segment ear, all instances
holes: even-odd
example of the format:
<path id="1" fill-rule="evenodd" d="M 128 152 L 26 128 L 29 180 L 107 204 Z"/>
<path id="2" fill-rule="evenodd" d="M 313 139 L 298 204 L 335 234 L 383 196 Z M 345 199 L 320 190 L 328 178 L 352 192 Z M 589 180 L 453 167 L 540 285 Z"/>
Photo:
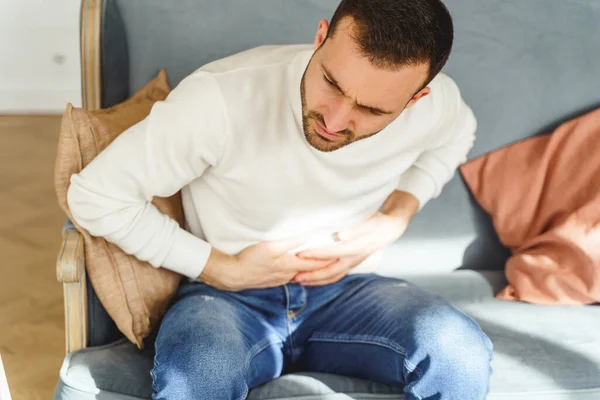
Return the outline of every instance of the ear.
<path id="1" fill-rule="evenodd" d="M 429 87 L 425 87 L 415 94 L 408 103 L 406 107 L 407 108 L 413 105 L 419 100 L 424 97 L 430 94 L 430 89 Z"/>
<path id="2" fill-rule="evenodd" d="M 316 51 L 326 39 L 329 28 L 329 24 L 327 20 L 326 19 L 322 19 L 319 23 L 314 42 L 315 48 Z"/>

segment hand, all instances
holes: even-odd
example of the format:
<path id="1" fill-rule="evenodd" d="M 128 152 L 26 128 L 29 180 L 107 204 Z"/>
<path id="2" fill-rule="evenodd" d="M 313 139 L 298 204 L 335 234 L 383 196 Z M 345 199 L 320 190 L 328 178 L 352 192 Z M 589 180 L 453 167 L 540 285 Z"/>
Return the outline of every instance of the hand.
<path id="1" fill-rule="evenodd" d="M 214 248 L 205 267 L 199 278 L 207 284 L 221 290 L 234 291 L 274 287 L 289 283 L 298 273 L 312 271 L 325 268 L 338 260 L 323 258 L 317 260 L 306 258 L 301 258 L 294 254 L 290 254 L 289 251 L 301 245 L 303 240 L 294 240 L 269 241 L 250 246 L 236 256 L 228 255 Z"/>
<path id="2" fill-rule="evenodd" d="M 361 263 L 372 254 L 388 246 L 400 238 L 408 226 L 409 218 L 377 212 L 361 224 L 337 234 L 339 243 L 325 248 L 303 251 L 297 255 L 305 259 L 318 259 L 325 260 L 340 259 L 335 263 L 318 271 L 304 272 L 297 275 L 294 280 L 304 285 L 323 285 L 336 282 L 341 279 L 353 268 Z"/>
<path id="3" fill-rule="evenodd" d="M 351 269 L 363 262 L 368 257 L 362 256 L 356 256 L 354 257 L 347 257 L 340 259 L 336 262 L 326 267 L 310 272 L 302 272 L 294 277 L 294 281 L 304 286 L 322 286 L 334 283 L 345 277 Z"/>

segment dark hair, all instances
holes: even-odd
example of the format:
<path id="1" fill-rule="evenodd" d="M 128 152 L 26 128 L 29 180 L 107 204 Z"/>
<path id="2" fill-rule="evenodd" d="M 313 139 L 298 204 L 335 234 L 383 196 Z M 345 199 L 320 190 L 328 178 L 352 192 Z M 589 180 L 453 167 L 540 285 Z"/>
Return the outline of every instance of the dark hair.
<path id="1" fill-rule="evenodd" d="M 441 0 L 342 0 L 332 17 L 327 37 L 333 37 L 340 21 L 345 17 L 352 17 L 354 25 L 352 34 L 363 54 L 369 58 L 372 64 L 379 67 L 388 68 L 425 63 L 429 63 L 429 74 L 422 87 L 426 86 L 442 69 L 450 54 L 453 41 L 453 24 L 451 15 Z"/>

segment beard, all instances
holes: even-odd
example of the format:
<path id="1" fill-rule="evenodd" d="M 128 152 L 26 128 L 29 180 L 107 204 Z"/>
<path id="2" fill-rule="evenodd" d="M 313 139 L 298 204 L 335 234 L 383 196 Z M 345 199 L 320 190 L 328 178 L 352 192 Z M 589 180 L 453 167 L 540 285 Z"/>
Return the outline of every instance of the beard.
<path id="1" fill-rule="evenodd" d="M 322 127 L 326 127 L 324 116 L 319 112 L 312 110 L 306 111 L 305 72 L 302 77 L 300 90 L 301 92 L 302 114 L 302 122 L 304 134 L 307 141 L 312 147 L 322 152 L 332 152 L 348 145 L 355 141 L 356 141 L 354 132 L 349 129 L 335 133 L 342 136 L 336 140 L 329 139 L 322 136 L 315 130 L 314 125 L 316 122 L 320 123 Z"/>
<path id="2" fill-rule="evenodd" d="M 301 94 L 302 118 L 303 132 L 308 143 L 314 148 L 322 152 L 332 152 L 348 145 L 354 142 L 368 138 L 380 132 L 381 130 L 357 138 L 354 131 L 347 129 L 336 133 L 341 137 L 334 140 L 329 139 L 320 135 L 311 123 L 320 123 L 322 127 L 326 127 L 324 116 L 319 112 L 312 110 L 307 110 L 306 102 L 305 79 L 306 69 L 301 80 L 300 90 Z"/>

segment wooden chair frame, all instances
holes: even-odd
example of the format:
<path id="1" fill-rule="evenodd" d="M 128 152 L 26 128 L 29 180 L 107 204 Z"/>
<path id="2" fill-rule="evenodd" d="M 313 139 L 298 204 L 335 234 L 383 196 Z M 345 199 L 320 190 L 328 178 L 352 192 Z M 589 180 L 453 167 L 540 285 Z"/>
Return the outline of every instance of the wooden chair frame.
<path id="1" fill-rule="evenodd" d="M 88 321 L 86 274 L 85 267 L 84 244 L 82 235 L 74 229 L 66 228 L 63 232 L 63 238 L 57 261 L 57 280 L 63 284 L 65 317 L 66 351 L 67 353 L 87 347 L 88 331 L 87 333 Z M 102 0 L 82 0 L 80 11 L 80 43 L 82 102 L 85 109 L 94 110 L 101 108 L 100 34 L 102 11 Z"/>

